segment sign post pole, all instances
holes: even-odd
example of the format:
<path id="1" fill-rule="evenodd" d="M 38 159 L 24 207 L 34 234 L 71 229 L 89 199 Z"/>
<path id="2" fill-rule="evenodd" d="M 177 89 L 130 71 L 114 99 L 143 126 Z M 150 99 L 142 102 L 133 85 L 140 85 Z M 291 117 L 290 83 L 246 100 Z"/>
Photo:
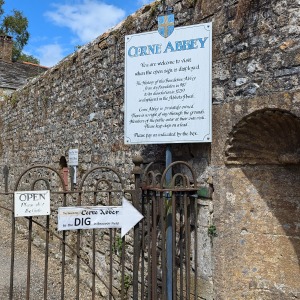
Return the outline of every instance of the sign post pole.
<path id="1" fill-rule="evenodd" d="M 168 300 L 172 300 L 173 298 L 172 294 L 173 288 L 173 237 L 172 233 L 173 229 L 172 218 L 172 197 L 170 192 L 167 192 L 167 208 L 168 206 L 167 215 L 167 230 L 166 235 L 167 241 L 166 239 L 167 271 L 167 298 Z M 166 149 L 166 168 L 170 167 L 169 166 L 172 162 L 172 154 L 171 147 L 169 144 Z M 172 175 L 172 169 L 170 168 L 167 173 L 166 176 L 166 182 L 168 188 L 171 185 Z"/>

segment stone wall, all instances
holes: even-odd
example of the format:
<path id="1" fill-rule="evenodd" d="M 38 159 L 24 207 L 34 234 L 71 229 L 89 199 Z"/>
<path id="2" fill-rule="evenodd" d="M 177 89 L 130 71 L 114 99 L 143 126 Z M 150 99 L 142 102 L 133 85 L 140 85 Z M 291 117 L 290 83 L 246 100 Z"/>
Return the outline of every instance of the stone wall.
<path id="1" fill-rule="evenodd" d="M 213 252 L 213 261 L 206 251 L 211 246 L 198 245 L 208 258 L 202 265 L 206 271 L 201 274 L 209 288 L 203 297 L 209 299 L 293 299 L 300 296 L 299 274 L 299 237 L 300 201 L 297 190 L 299 175 L 297 156 L 300 148 L 299 140 L 295 136 L 298 131 L 299 77 L 300 68 L 299 43 L 300 28 L 299 23 L 300 2 L 293 0 L 222 1 L 218 0 L 174 0 L 167 3 L 174 6 L 176 26 L 180 26 L 213 21 L 213 141 L 211 145 L 190 144 L 173 146 L 174 159 L 183 159 L 190 162 L 197 170 L 199 180 L 213 187 L 214 221 L 219 236 L 212 238 Z M 131 184 L 132 157 L 136 154 L 142 154 L 146 162 L 163 156 L 165 146 L 128 146 L 123 144 L 124 48 L 124 36 L 135 33 L 156 30 L 156 18 L 159 13 L 157 2 L 147 5 L 113 29 L 71 55 L 17 92 L 1 109 L 1 162 L 10 166 L 13 179 L 27 165 L 44 163 L 59 168 L 59 158 L 66 155 L 69 148 L 79 147 L 79 179 L 87 169 L 99 162 L 115 167 L 121 172 L 127 186 Z M 207 209 L 202 225 L 208 227 L 212 211 Z M 275 147 L 276 141 L 282 145 L 291 143 L 291 147 Z M 214 295 L 210 283 L 213 277 Z M 283 127 L 284 119 L 290 126 Z M 255 139 L 260 142 L 251 144 Z M 268 160 L 269 155 L 275 159 Z"/>
<path id="2" fill-rule="evenodd" d="M 11 62 L 12 60 L 12 56 L 13 40 L 11 36 L 0 35 L 0 59 L 5 61 L 7 62 Z"/>
<path id="3" fill-rule="evenodd" d="M 214 278 L 215 294 L 221 299 L 297 299 L 300 293 L 299 278 L 299 266 L 300 252 L 299 234 L 300 200 L 298 188 L 299 175 L 299 131 L 300 117 L 298 104 L 299 98 L 299 92 L 275 93 L 269 96 L 245 99 L 228 103 L 217 107 L 214 112 L 215 127 L 214 136 L 221 147 L 212 149 L 212 156 L 214 192 L 214 223 L 218 230 L 218 237 L 214 239 Z"/>

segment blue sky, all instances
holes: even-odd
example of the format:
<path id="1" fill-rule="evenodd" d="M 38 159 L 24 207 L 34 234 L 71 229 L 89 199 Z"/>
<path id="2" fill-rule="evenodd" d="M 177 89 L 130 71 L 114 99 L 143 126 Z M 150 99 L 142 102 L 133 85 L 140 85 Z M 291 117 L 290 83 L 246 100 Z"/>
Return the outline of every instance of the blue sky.
<path id="1" fill-rule="evenodd" d="M 24 15 L 28 18 L 29 24 L 30 39 L 23 51 L 28 54 L 32 55 L 40 60 L 40 64 L 46 66 L 50 67 L 54 65 L 64 57 L 75 51 L 76 46 L 81 46 L 91 41 L 108 29 L 114 26 L 145 4 L 155 1 L 153 0 L 26 0 L 5 0 L 4 10 L 5 14 L 9 14 L 14 9 L 22 11 Z"/>

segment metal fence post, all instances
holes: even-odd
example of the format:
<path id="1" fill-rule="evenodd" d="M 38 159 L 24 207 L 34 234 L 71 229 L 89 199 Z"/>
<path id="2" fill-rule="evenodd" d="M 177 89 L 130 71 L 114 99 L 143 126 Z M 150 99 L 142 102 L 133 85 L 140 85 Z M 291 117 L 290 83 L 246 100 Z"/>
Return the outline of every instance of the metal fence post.
<path id="1" fill-rule="evenodd" d="M 138 294 L 139 290 L 138 285 L 139 263 L 140 250 L 139 231 L 139 223 L 134 226 L 134 246 L 133 269 L 133 300 L 138 300 L 139 298 Z M 139 201 L 141 197 L 141 178 L 142 170 L 141 165 L 143 162 L 143 160 L 141 156 L 137 156 L 133 158 L 134 168 L 132 172 L 134 174 L 135 186 L 135 190 L 133 194 L 133 204 L 135 208 L 140 212 L 140 208 Z"/>
<path id="2" fill-rule="evenodd" d="M 167 266 L 167 298 L 168 300 L 172 300 L 173 298 L 173 272 L 173 234 L 172 209 L 168 209 L 167 214 L 167 228 L 166 239 L 167 237 L 166 244 Z M 166 167 L 167 169 L 172 162 L 172 153 L 170 145 L 168 145 L 166 149 Z M 172 177 L 172 169 L 171 169 L 167 172 L 166 177 L 166 182 L 167 188 L 170 188 Z M 172 205 L 173 203 L 171 199 L 170 194 L 171 193 L 167 192 L 167 202 Z"/>

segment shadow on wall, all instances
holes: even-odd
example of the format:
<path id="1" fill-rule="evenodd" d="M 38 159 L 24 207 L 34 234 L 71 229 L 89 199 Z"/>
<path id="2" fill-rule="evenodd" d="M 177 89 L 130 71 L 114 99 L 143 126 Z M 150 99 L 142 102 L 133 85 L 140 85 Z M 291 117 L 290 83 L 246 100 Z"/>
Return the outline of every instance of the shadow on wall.
<path id="1" fill-rule="evenodd" d="M 266 109 L 254 112 L 243 119 L 235 126 L 227 142 L 226 153 L 226 163 L 229 167 L 228 172 L 234 175 L 242 172 L 241 179 L 236 181 L 233 185 L 233 193 L 237 196 L 238 204 L 243 212 L 241 236 L 247 245 L 242 260 L 251 267 L 252 274 L 248 274 L 249 288 L 246 296 L 255 297 L 273 295 L 273 299 L 289 299 L 300 296 L 300 200 L 300 119 L 287 111 Z"/>

